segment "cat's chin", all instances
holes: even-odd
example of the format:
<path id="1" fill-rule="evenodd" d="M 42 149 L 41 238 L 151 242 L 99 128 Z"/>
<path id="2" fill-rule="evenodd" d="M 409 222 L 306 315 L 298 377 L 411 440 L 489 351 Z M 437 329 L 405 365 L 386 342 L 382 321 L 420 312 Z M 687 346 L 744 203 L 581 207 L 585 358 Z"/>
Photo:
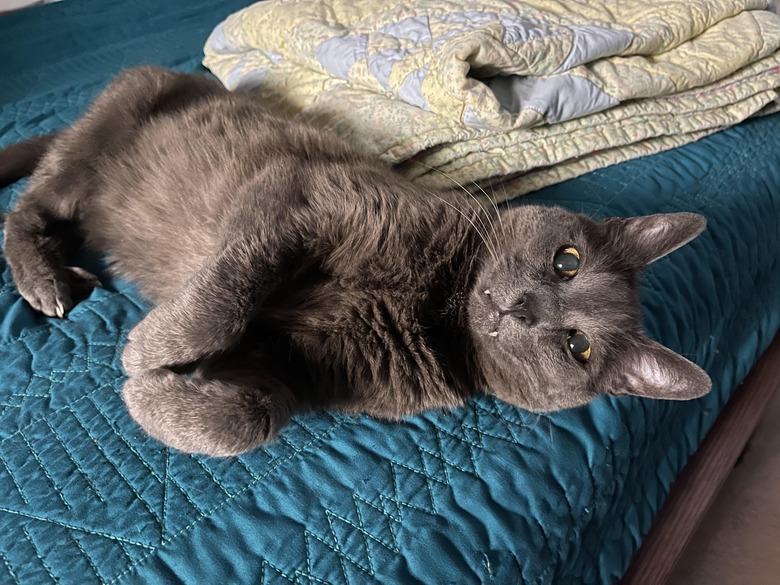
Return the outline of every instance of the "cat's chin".
<path id="1" fill-rule="evenodd" d="M 515 407 L 534 413 L 543 414 L 580 407 L 587 404 L 598 396 L 595 394 L 591 394 L 580 391 L 567 391 L 557 387 L 551 392 L 546 391 L 540 387 L 534 387 L 519 380 L 513 386 L 504 386 L 499 383 L 491 384 L 488 380 L 486 393 L 493 395 L 500 400 Z"/>

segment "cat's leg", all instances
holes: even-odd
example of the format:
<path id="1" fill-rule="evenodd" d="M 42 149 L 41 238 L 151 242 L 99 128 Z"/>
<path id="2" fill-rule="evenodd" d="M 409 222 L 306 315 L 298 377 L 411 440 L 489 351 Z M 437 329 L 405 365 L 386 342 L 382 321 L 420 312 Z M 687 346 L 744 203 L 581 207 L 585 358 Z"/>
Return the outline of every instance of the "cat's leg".
<path id="1" fill-rule="evenodd" d="M 85 122 L 78 122 L 75 126 L 52 138 L 46 152 L 37 164 L 33 175 L 13 210 L 8 214 L 5 222 L 4 253 L 19 293 L 35 309 L 49 316 L 61 317 L 73 306 L 72 293 L 87 293 L 100 284 L 96 277 L 83 269 L 67 265 L 67 258 L 78 246 L 80 240 L 74 226 L 79 208 L 88 196 L 94 173 L 90 160 L 97 156 L 87 137 L 74 128 Z"/>
<path id="2" fill-rule="evenodd" d="M 262 303 L 283 277 L 285 257 L 282 249 L 291 247 L 284 245 L 283 239 L 287 233 L 280 219 L 278 232 L 250 233 L 236 229 L 236 236 L 223 244 L 221 251 L 192 277 L 178 294 L 157 306 L 131 331 L 122 358 L 127 374 L 133 374 L 142 370 L 191 364 L 231 348 L 240 340 L 247 326 Z"/>
<path id="3" fill-rule="evenodd" d="M 72 295 L 84 295 L 100 284 L 96 277 L 83 269 L 67 265 L 67 257 L 78 242 L 75 225 L 81 207 L 89 204 L 88 198 L 101 195 L 94 192 L 99 162 L 126 147 L 132 136 L 149 118 L 164 112 L 187 107 L 193 102 L 224 91 L 216 82 L 203 76 L 182 75 L 156 68 L 146 67 L 123 72 L 90 106 L 88 113 L 48 143 L 48 148 L 14 210 L 6 217 L 4 252 L 18 290 L 33 308 L 49 316 L 62 317 L 73 305 Z"/>
<path id="4" fill-rule="evenodd" d="M 73 304 L 73 296 L 85 296 L 96 286 L 100 286 L 99 279 L 82 268 L 67 265 L 67 257 L 78 247 L 79 239 L 73 224 L 74 209 L 81 198 L 85 196 L 86 186 L 83 180 L 68 181 L 66 176 L 54 174 L 38 177 L 24 194 L 16 208 L 7 216 L 5 224 L 4 253 L 19 293 L 35 309 L 49 316 L 63 317 Z"/>
<path id="5" fill-rule="evenodd" d="M 123 397 L 131 416 L 148 434 L 166 445 L 185 452 L 221 456 L 237 455 L 248 451 L 274 438 L 279 429 L 287 423 L 296 405 L 293 395 L 282 383 L 259 370 L 247 371 L 245 376 L 205 377 L 197 373 L 190 377 L 183 377 L 167 369 L 154 369 L 144 371 L 128 379 L 123 387 Z"/>
<path id="6" fill-rule="evenodd" d="M 294 203 L 296 195 L 296 184 L 292 178 L 276 176 L 272 181 L 260 177 L 257 184 L 247 185 L 247 197 L 232 210 L 232 216 L 225 221 L 222 238 L 215 253 L 183 286 L 179 293 L 157 305 L 130 333 L 122 358 L 126 372 L 132 375 L 142 370 L 191 364 L 235 347 L 252 319 L 270 294 L 304 262 L 306 239 L 298 225 L 301 206 Z M 268 191 L 274 193 L 274 197 L 267 196 Z"/>

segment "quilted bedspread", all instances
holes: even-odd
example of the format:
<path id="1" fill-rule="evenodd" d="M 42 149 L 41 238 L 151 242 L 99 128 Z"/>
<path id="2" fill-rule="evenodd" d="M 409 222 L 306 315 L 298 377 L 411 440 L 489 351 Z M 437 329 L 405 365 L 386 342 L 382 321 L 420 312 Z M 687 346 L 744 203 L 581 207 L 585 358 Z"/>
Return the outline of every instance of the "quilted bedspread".
<path id="1" fill-rule="evenodd" d="M 780 115 L 757 118 L 675 150 L 621 164 L 528 195 L 526 200 L 560 204 L 599 216 L 689 210 L 706 214 L 710 227 L 698 240 L 654 265 L 641 283 L 648 333 L 705 367 L 715 381 L 712 394 L 688 403 L 604 398 L 584 408 L 548 415 L 535 415 L 483 397 L 452 413 L 430 412 L 395 425 L 333 413 L 299 415 L 275 443 L 239 458 L 214 459 L 172 452 L 144 435 L 126 413 L 119 392 L 124 379 L 118 356 L 126 333 L 143 314 L 145 306 L 130 284 L 109 280 L 61 321 L 35 314 L 14 290 L 7 265 L 0 262 L 0 584 L 166 583 L 295 584 L 434 583 L 566 584 L 615 583 L 627 567 L 676 477 L 728 399 L 780 326 L 780 168 Z M 196 71 L 208 33 L 240 3 L 190 0 L 71 0 L 0 18 L 0 147 L 71 122 L 117 70 L 140 62 Z M 19 183 L 0 192 L 0 210 L 8 209 L 25 185 Z"/>
<path id="2" fill-rule="evenodd" d="M 435 0 L 269 0 L 250 5 L 217 25 L 206 44 L 204 64 L 229 88 L 249 90 L 346 137 L 389 162 L 400 163 L 403 173 L 426 184 L 445 185 L 451 178 L 463 183 L 501 178 L 496 197 L 513 197 L 611 164 L 688 143 L 760 112 L 776 111 L 780 74 L 780 16 L 769 9 L 768 0 L 605 0 L 563 3 L 556 0 Z"/>

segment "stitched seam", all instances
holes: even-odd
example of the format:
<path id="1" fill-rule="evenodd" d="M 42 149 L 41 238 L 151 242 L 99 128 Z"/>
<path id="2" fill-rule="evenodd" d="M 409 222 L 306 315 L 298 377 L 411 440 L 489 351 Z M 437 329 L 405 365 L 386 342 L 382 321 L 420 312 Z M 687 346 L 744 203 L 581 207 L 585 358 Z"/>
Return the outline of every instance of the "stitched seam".
<path id="1" fill-rule="evenodd" d="M 378 543 L 392 552 L 398 554 L 401 552 L 398 546 L 396 537 L 391 519 L 384 510 L 357 494 L 353 493 L 353 501 L 361 526 L 364 525 L 360 508 L 357 504 L 358 501 L 361 501 L 383 515 L 387 523 L 393 541 L 393 545 L 389 546 L 378 538 L 368 532 L 367 535 Z"/>
<path id="2" fill-rule="evenodd" d="M 171 543 L 175 539 L 189 531 L 191 529 L 205 517 L 212 514 L 225 506 L 254 486 L 257 482 L 261 481 L 277 470 L 284 463 L 292 459 L 301 452 L 297 451 L 285 457 L 274 460 L 265 473 L 258 477 L 249 484 L 235 493 L 224 501 L 208 510 L 203 516 L 197 518 L 187 525 L 168 537 L 166 543 Z M 157 552 L 157 548 L 151 547 L 144 547 L 150 550 L 140 558 L 109 581 L 107 582 L 111 584 L 118 582 L 119 580 L 145 562 L 153 553 Z M 326 437 L 345 423 L 347 419 L 342 419 L 334 422 L 331 427 L 319 435 L 316 439 L 312 439 L 301 448 L 301 451 L 305 450 L 316 442 L 322 441 Z"/>
<path id="3" fill-rule="evenodd" d="M 331 535 L 333 536 L 334 542 L 338 547 L 338 541 L 333 521 L 334 518 L 344 522 L 360 532 L 362 536 L 363 546 L 363 550 L 368 562 L 368 569 L 363 571 L 374 577 L 375 573 L 373 561 L 365 534 L 365 530 L 347 519 L 342 517 L 331 510 L 325 509 L 325 513 L 330 529 Z M 353 562 L 363 568 L 360 564 L 353 560 Z M 344 554 L 342 551 L 340 554 Z"/>
<path id="4" fill-rule="evenodd" d="M 191 456 L 191 459 L 196 462 L 212 480 L 221 490 L 225 495 L 230 496 L 230 492 L 226 489 L 222 482 L 218 479 L 212 470 L 208 467 L 198 458 L 194 456 Z M 167 458 L 166 460 L 166 476 L 167 474 Z"/>
<path id="5" fill-rule="evenodd" d="M 110 465 L 140 502 L 147 510 L 152 518 L 160 529 L 162 529 L 160 519 L 154 511 L 151 506 L 139 493 L 120 469 L 108 455 L 100 444 L 96 439 L 93 443 L 105 460 Z M 78 416 L 72 409 L 70 411 L 74 418 L 89 438 L 92 438 L 91 433 Z"/>
<path id="6" fill-rule="evenodd" d="M 39 560 L 42 566 L 54 583 L 59 583 L 59 578 L 55 576 L 52 570 L 46 561 L 45 561 L 43 556 L 37 545 L 28 530 L 27 526 L 23 526 L 22 531 L 24 534 L 26 539 L 31 546 L 35 555 Z"/>
<path id="7" fill-rule="evenodd" d="M 366 575 L 373 576 L 370 572 L 356 562 L 341 551 L 337 541 L 333 544 L 329 543 L 321 537 L 307 530 L 306 535 L 312 537 L 337 554 L 344 582 L 349 583 L 350 581 L 347 571 L 346 561 L 348 561 Z"/>
<path id="8" fill-rule="evenodd" d="M 25 505 L 29 505 L 29 501 L 26 496 L 21 486 L 17 480 L 15 476 L 11 470 L 5 458 L 1 452 L 0 454 L 0 461 L 7 472 L 13 483 L 16 489 L 23 501 Z"/>
<path id="9" fill-rule="evenodd" d="M 82 395 L 65 405 L 56 410 L 47 412 L 46 416 L 52 416 L 60 413 L 64 411 L 70 411 L 72 406 L 83 400 L 86 400 L 90 395 L 109 387 L 113 388 L 112 383 L 106 383 L 94 389 L 87 394 Z M 6 442 L 46 419 L 43 417 L 34 420 L 26 425 L 18 429 L 6 437 L 0 440 L 0 446 L 4 446 Z M 1 455 L 0 460 L 2 460 Z"/>
<path id="10" fill-rule="evenodd" d="M 85 399 L 91 403 L 100 415 L 109 426 L 114 435 L 121 440 L 124 445 L 128 447 L 131 452 L 136 458 L 150 473 L 158 483 L 163 483 L 163 478 L 145 461 L 134 447 L 130 446 L 116 425 L 103 411 L 98 405 L 93 396 L 91 395 L 85 395 Z"/>
<path id="11" fill-rule="evenodd" d="M 20 433 L 22 439 L 45 476 L 49 481 L 65 507 L 70 511 L 72 510 L 71 506 L 64 497 L 61 489 L 54 480 L 41 460 L 39 456 L 25 435 Z"/>
<path id="12" fill-rule="evenodd" d="M 155 550 L 152 546 L 142 542 L 133 541 L 129 539 L 108 533 L 100 532 L 84 527 L 54 519 L 42 517 L 32 513 L 7 508 L 0 505 L 0 511 L 14 515 L 19 516 L 49 524 L 105 538 L 116 541 L 120 541 L 149 550 Z"/>
<path id="13" fill-rule="evenodd" d="M 125 543 L 120 541 L 116 541 L 122 552 L 129 562 L 131 563 L 133 562 L 133 558 L 128 551 Z"/>
<path id="14" fill-rule="evenodd" d="M 54 428 L 47 419 L 44 418 L 43 421 L 48 427 L 52 433 L 55 439 L 61 447 L 71 462 L 85 481 L 90 489 L 103 504 L 107 501 L 97 488 L 88 475 L 74 458 L 71 452 Z"/>
<path id="15" fill-rule="evenodd" d="M 165 465 L 164 470 L 165 478 L 162 483 L 163 493 L 162 517 L 161 522 L 160 544 L 164 542 L 166 530 L 166 523 L 168 500 L 168 486 L 169 472 L 170 450 L 166 448 L 165 451 Z"/>
<path id="16" fill-rule="evenodd" d="M 64 325 L 60 325 L 59 320 L 51 319 L 47 319 L 47 321 L 37 326 L 26 328 L 18 337 L 4 341 L 0 341 L 0 348 L 15 345 L 20 341 L 24 341 L 28 337 L 44 333 L 49 333 L 53 330 L 63 331 Z M 145 311 L 149 308 L 142 307 L 135 302 L 131 297 L 119 292 L 110 292 L 108 298 L 91 300 L 86 303 L 81 303 L 75 307 L 81 311 L 89 311 L 96 315 L 100 315 L 104 322 L 106 322 L 104 317 L 94 310 L 94 306 L 107 304 L 116 305 L 118 298 L 133 305 L 141 311 Z M 112 331 L 112 327 L 108 327 L 107 331 Z"/>
<path id="17" fill-rule="evenodd" d="M 100 415 L 107 423 L 115 435 L 133 454 L 142 465 L 162 484 L 163 480 L 132 445 L 126 440 L 123 434 L 116 425 L 103 411 L 95 401 L 93 396 L 86 397 L 94 406 Z M 196 512 L 202 514 L 203 512 L 201 508 L 195 504 L 186 491 L 172 476 L 169 475 L 165 478 L 170 481 L 182 494 L 186 500 Z"/>
<path id="18" fill-rule="evenodd" d="M 71 535 L 72 540 L 74 541 L 87 562 L 88 566 L 90 567 L 98 581 L 102 583 L 105 581 L 101 576 L 96 565 L 91 557 L 86 551 L 77 537 Z"/>
<path id="19" fill-rule="evenodd" d="M 245 463 L 240 456 L 235 459 L 239 466 L 243 468 L 250 476 L 254 482 L 260 481 L 260 477 L 251 470 Z M 270 461 L 273 462 L 273 459 Z"/>
<path id="20" fill-rule="evenodd" d="M 0 559 L 3 563 L 10 576 L 13 580 L 16 585 L 21 585 L 19 580 L 12 568 L 5 554 L 0 550 Z"/>

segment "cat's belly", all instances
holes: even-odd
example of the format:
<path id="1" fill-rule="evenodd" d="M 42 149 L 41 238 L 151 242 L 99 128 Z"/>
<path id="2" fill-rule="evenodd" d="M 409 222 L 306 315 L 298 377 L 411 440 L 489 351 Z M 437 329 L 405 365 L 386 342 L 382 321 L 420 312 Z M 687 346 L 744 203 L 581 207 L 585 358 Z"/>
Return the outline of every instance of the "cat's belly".
<path id="1" fill-rule="evenodd" d="M 146 295 L 157 301 L 170 298 L 217 250 L 227 217 L 242 205 L 238 185 L 240 177 L 227 171 L 228 162 L 212 155 L 201 135 L 205 130 L 189 131 L 185 128 L 171 136 L 140 136 L 143 144 L 115 159 L 107 161 L 95 194 L 82 219 L 83 229 L 91 247 L 108 255 L 117 274 L 137 283 Z M 147 132 L 152 135 L 157 129 L 153 127 Z"/>

